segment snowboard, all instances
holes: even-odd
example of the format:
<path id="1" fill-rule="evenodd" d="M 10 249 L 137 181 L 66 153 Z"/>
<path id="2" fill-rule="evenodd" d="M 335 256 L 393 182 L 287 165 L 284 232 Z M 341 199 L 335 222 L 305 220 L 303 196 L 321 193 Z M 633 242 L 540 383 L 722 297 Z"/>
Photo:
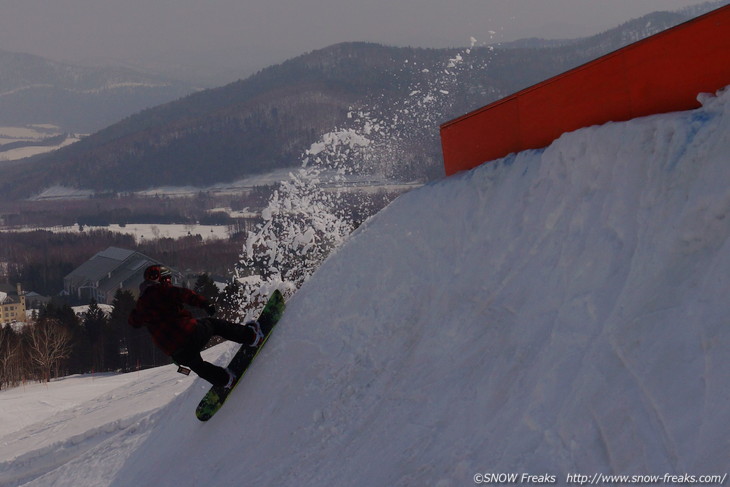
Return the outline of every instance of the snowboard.
<path id="1" fill-rule="evenodd" d="M 196 408 L 196 417 L 201 421 L 207 421 L 219 410 L 242 377 L 247 369 L 265 344 L 272 330 L 282 315 L 285 308 L 284 297 L 276 289 L 267 302 L 258 319 L 265 339 L 256 347 L 242 345 L 231 360 L 228 366 L 238 378 L 231 388 L 227 390 L 222 387 L 212 386 Z"/>

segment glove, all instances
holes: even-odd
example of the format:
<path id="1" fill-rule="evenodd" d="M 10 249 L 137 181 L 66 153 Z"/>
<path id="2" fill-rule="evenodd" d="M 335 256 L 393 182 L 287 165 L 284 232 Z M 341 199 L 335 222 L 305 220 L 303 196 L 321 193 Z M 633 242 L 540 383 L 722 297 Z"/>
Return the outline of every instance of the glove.
<path id="1" fill-rule="evenodd" d="M 206 303 L 203 308 L 210 317 L 216 313 L 216 309 L 215 305 L 211 303 Z"/>

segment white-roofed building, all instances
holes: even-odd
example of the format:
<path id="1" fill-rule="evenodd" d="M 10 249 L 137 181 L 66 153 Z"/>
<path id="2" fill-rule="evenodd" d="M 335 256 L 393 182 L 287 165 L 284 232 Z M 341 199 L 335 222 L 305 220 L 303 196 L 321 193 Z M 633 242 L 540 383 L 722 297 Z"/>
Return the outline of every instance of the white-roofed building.
<path id="1" fill-rule="evenodd" d="M 64 278 L 64 294 L 71 296 L 82 302 L 89 302 L 92 298 L 101 304 L 111 304 L 117 291 L 121 289 L 130 291 L 137 297 L 139 284 L 143 281 L 143 274 L 146 267 L 160 262 L 138 252 L 114 247 L 110 247 L 103 251 L 99 252 Z M 181 281 L 181 276 L 173 270 L 173 281 Z"/>

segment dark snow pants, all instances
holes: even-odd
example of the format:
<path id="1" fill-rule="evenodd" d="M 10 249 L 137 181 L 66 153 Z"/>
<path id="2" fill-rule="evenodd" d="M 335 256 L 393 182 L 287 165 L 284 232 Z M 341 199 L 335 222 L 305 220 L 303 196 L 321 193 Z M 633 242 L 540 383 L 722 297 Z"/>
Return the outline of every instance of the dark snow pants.
<path id="1" fill-rule="evenodd" d="M 219 336 L 227 340 L 245 344 L 253 343 L 256 334 L 250 327 L 214 318 L 205 318 L 198 321 L 195 333 L 184 347 L 173 353 L 172 358 L 177 364 L 187 366 L 200 377 L 216 386 L 223 386 L 227 384 L 229 379 L 228 374 L 224 368 L 205 361 L 201 357 L 201 351 L 213 336 Z"/>

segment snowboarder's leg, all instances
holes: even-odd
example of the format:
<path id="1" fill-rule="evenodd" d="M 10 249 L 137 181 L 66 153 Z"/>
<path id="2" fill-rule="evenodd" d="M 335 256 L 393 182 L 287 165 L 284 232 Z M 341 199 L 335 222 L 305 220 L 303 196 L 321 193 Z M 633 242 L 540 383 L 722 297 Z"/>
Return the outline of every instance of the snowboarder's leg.
<path id="1" fill-rule="evenodd" d="M 198 350 L 182 349 L 175 352 L 172 357 L 177 363 L 188 367 L 199 376 L 205 380 L 216 386 L 224 386 L 228 383 L 230 378 L 228 373 L 225 368 L 217 366 L 203 360 Z"/>
<path id="2" fill-rule="evenodd" d="M 225 339 L 250 346 L 254 346 L 258 345 L 263 337 L 263 334 L 259 326 L 255 326 L 253 322 L 242 325 L 215 318 L 206 318 L 207 325 L 212 329 L 213 334 L 220 336 Z"/>

